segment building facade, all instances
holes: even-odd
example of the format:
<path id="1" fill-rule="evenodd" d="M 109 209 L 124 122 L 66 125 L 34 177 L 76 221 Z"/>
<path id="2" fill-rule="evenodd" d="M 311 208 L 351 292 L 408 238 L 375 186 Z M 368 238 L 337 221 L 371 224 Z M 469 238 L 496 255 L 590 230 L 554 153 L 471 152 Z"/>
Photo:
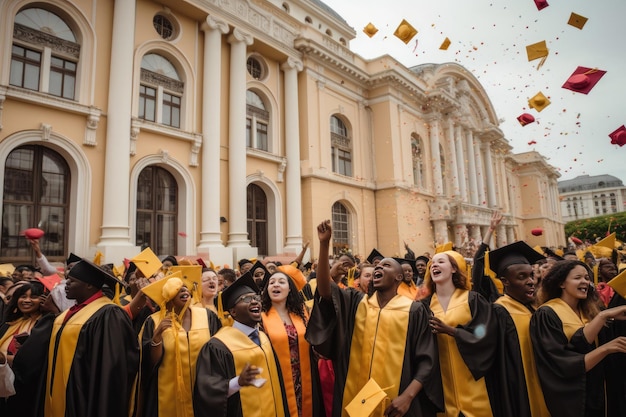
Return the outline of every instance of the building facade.
<path id="1" fill-rule="evenodd" d="M 621 180 L 611 175 L 597 175 L 595 176 L 583 175 L 570 180 L 559 181 L 558 186 L 562 216 L 565 222 L 566 222 L 626 211 L 626 188 Z"/>
<path id="2" fill-rule="evenodd" d="M 316 254 L 316 224 L 329 217 L 334 222 L 334 251 L 348 249 L 363 255 L 374 247 L 389 255 L 403 255 L 405 241 L 416 253 L 431 252 L 436 244 L 453 240 L 460 247 L 469 240 L 480 241 L 495 209 L 505 214 L 493 244 L 497 246 L 520 239 L 551 247 L 565 242 L 555 183 L 560 174 L 536 153 L 513 155 L 487 94 L 476 78 L 457 63 L 425 64 L 408 69 L 388 55 L 368 61 L 348 49 L 355 32 L 344 19 L 318 0 L 160 0 L 77 0 L 72 2 L 4 0 L 0 1 L 0 179 L 3 189 L 0 263 L 27 261 L 32 255 L 20 231 L 30 227 L 44 228 L 43 251 L 51 260 L 62 260 L 70 251 L 87 257 L 100 250 L 106 262 L 118 263 L 148 245 L 158 254 L 198 255 L 231 265 L 238 258 L 298 252 L 306 240 Z M 539 238 L 528 232 L 539 224 L 546 232 Z"/>

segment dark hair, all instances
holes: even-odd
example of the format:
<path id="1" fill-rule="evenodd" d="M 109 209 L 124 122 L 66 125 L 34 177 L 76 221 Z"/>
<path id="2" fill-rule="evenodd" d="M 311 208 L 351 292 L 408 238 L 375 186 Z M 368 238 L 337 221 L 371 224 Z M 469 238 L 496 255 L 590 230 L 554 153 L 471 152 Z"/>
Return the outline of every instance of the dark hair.
<path id="1" fill-rule="evenodd" d="M 224 279 L 224 280 L 232 283 L 236 281 L 237 278 L 236 273 L 233 269 L 227 268 L 223 268 L 217 272 L 217 275 L 221 275 Z"/>
<path id="2" fill-rule="evenodd" d="M 346 257 L 351 261 L 353 265 L 357 265 L 357 262 L 355 258 L 352 254 L 348 253 L 343 253 L 336 259 L 338 260 L 345 256 Z"/>
<path id="3" fill-rule="evenodd" d="M 301 318 L 306 327 L 307 321 L 305 314 L 305 305 L 303 296 L 296 287 L 292 279 L 283 272 L 277 272 L 271 275 L 281 274 L 286 277 L 289 285 L 289 292 L 286 301 L 286 305 L 288 312 L 295 314 Z M 266 285 L 261 295 L 263 311 L 268 312 L 272 307 L 272 302 L 269 296 Z M 269 278 L 267 283 L 269 285 Z"/>
<path id="4" fill-rule="evenodd" d="M 541 291 L 539 291 L 540 298 L 539 302 L 542 304 L 552 299 L 560 298 L 563 290 L 561 286 L 569 274 L 575 267 L 580 266 L 584 268 L 587 272 L 590 280 L 593 280 L 593 274 L 589 267 L 584 262 L 576 260 L 565 260 L 554 263 L 541 284 Z M 579 305 L 582 311 L 590 321 L 598 314 L 599 310 L 595 298 L 595 292 L 590 284 L 587 298 L 579 301 Z"/>
<path id="5" fill-rule="evenodd" d="M 19 286 L 12 295 L 10 300 L 6 307 L 6 311 L 5 322 L 10 322 L 18 319 L 23 316 L 17 305 L 20 297 L 27 293 L 30 289 L 31 293 L 31 297 L 38 297 L 44 293 L 44 285 L 37 281 L 29 281 L 21 284 L 15 284 Z"/>
<path id="6" fill-rule="evenodd" d="M 1 278 L 0 276 L 0 285 L 4 286 L 8 282 L 9 282 L 13 283 L 13 279 L 10 277 L 6 277 L 2 276 Z"/>

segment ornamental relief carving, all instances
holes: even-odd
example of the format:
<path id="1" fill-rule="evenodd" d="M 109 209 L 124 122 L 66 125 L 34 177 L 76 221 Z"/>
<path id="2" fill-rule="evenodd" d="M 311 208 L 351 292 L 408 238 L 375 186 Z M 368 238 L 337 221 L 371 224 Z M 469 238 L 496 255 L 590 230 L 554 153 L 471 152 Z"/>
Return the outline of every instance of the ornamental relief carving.
<path id="1" fill-rule="evenodd" d="M 14 27 L 13 34 L 14 38 L 30 44 L 43 45 L 48 47 L 55 51 L 71 56 L 78 59 L 80 55 L 80 45 L 76 43 L 65 40 L 46 33 L 29 28 L 18 23 L 14 23 Z"/>

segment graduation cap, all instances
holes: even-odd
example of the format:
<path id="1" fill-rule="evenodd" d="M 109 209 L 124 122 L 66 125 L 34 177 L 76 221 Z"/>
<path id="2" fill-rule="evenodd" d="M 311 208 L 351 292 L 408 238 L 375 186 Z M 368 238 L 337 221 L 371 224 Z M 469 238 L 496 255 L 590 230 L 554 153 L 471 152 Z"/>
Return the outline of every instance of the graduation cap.
<path id="1" fill-rule="evenodd" d="M 181 272 L 177 271 L 162 278 L 142 288 L 142 292 L 151 299 L 164 310 L 165 304 L 173 299 L 178 294 L 180 290 L 185 284 Z M 190 290 L 192 288 L 186 287 Z"/>
<path id="2" fill-rule="evenodd" d="M 81 261 L 82 259 L 81 257 L 71 252 L 66 260 L 66 265 L 68 265 Z"/>
<path id="3" fill-rule="evenodd" d="M 626 144 L 626 126 L 622 125 L 614 131 L 608 135 L 611 139 L 611 144 L 616 144 L 620 146 L 620 147 Z"/>
<path id="4" fill-rule="evenodd" d="M 541 10 L 549 6 L 547 0 L 534 0 L 534 2 L 538 10 Z"/>
<path id="5" fill-rule="evenodd" d="M 0 276 L 9 277 L 11 276 L 15 269 L 15 266 L 12 264 L 0 264 Z"/>
<path id="6" fill-rule="evenodd" d="M 378 30 L 373 23 L 369 22 L 363 29 L 363 32 L 369 37 L 371 38 L 372 37 L 378 32 Z"/>
<path id="7" fill-rule="evenodd" d="M 288 276 L 293 282 L 298 291 L 300 291 L 303 289 L 307 282 L 302 272 L 297 268 L 292 265 L 282 265 L 277 267 L 278 270 Z M 263 287 L 267 287 L 265 281 Z"/>
<path id="8" fill-rule="evenodd" d="M 570 25 L 582 30 L 588 19 L 588 18 L 572 12 L 569 19 L 567 23 Z"/>
<path id="9" fill-rule="evenodd" d="M 83 259 L 77 263 L 68 271 L 68 276 L 86 283 L 98 288 L 102 288 L 106 283 L 110 288 L 114 288 L 116 284 L 120 284 L 124 286 L 125 284 L 109 273 L 92 262 L 85 259 Z"/>
<path id="10" fill-rule="evenodd" d="M 452 251 L 453 247 L 453 243 L 452 242 L 449 242 L 435 246 L 435 253 L 439 253 L 443 252 Z"/>
<path id="11" fill-rule="evenodd" d="M 383 415 L 385 410 L 387 407 L 390 400 L 385 392 L 376 382 L 372 377 L 368 381 L 355 396 L 345 408 L 346 411 L 350 417 L 358 417 L 374 415 Z M 386 389 L 394 388 L 392 387 Z M 377 410 L 380 412 L 375 412 Z"/>
<path id="12" fill-rule="evenodd" d="M 136 264 L 138 270 L 142 273 L 144 277 L 149 278 L 153 276 L 162 266 L 161 262 L 153 251 L 148 247 L 135 257 L 130 260 Z"/>
<path id="13" fill-rule="evenodd" d="M 255 277 L 255 273 L 258 269 L 262 269 L 264 275 L 259 284 L 261 289 L 264 288 L 267 281 L 271 275 L 269 271 L 262 262 L 258 261 L 256 261 L 253 265 L 249 270 L 249 271 L 252 275 L 255 280 L 256 283 L 258 281 Z"/>
<path id="14" fill-rule="evenodd" d="M 576 69 L 568 79 L 561 87 L 572 91 L 584 94 L 588 94 L 591 90 L 606 73 L 607 72 L 596 68 L 590 68 L 579 66 Z"/>
<path id="15" fill-rule="evenodd" d="M 486 256 L 488 259 L 489 268 L 496 273 L 497 277 L 503 277 L 507 267 L 517 264 L 526 264 L 531 265 L 544 258 L 544 256 L 531 247 L 526 243 L 522 241 L 518 241 L 489 252 Z"/>
<path id="16" fill-rule="evenodd" d="M 543 251 L 546 257 L 554 259 L 558 261 L 564 260 L 564 258 L 548 247 L 543 247 Z"/>
<path id="17" fill-rule="evenodd" d="M 524 113 L 517 117 L 518 122 L 522 125 L 520 126 L 525 126 L 531 123 L 535 122 L 535 118 L 530 114 L 528 113 Z"/>
<path id="18" fill-rule="evenodd" d="M 539 92 L 528 101 L 529 106 L 540 112 L 545 108 L 551 103 L 550 101 L 543 93 Z"/>
<path id="19" fill-rule="evenodd" d="M 384 257 L 378 250 L 374 248 L 370 253 L 366 259 L 370 264 L 374 264 L 376 260 L 382 260 Z"/>
<path id="20" fill-rule="evenodd" d="M 545 40 L 532 44 L 526 46 L 526 49 L 528 61 L 532 61 L 541 58 L 546 58 L 549 53 Z"/>
<path id="21" fill-rule="evenodd" d="M 406 264 L 410 265 L 414 276 L 417 276 L 418 274 L 416 266 L 416 260 L 409 259 L 403 258 L 394 258 L 396 257 L 392 258 L 397 261 L 400 265 Z"/>
<path id="22" fill-rule="evenodd" d="M 626 270 L 624 270 L 606 284 L 615 290 L 618 294 L 624 298 L 626 298 Z"/>
<path id="23" fill-rule="evenodd" d="M 39 239 L 44 236 L 45 232 L 42 230 L 38 228 L 29 228 L 24 230 L 19 234 L 24 236 L 28 239 Z"/>
<path id="24" fill-rule="evenodd" d="M 259 289 L 254 280 L 251 271 L 248 271 L 227 288 L 221 293 L 224 310 L 228 311 L 234 307 L 237 301 L 242 295 L 252 293 L 259 294 Z"/>
<path id="25" fill-rule="evenodd" d="M 196 300 L 196 302 L 201 302 L 202 265 L 179 265 L 177 266 L 173 266 L 169 269 L 171 273 L 175 273 L 180 272 L 181 279 L 182 279 L 185 285 Z M 169 276 L 170 274 L 166 275 Z"/>
<path id="26" fill-rule="evenodd" d="M 439 48 L 441 50 L 447 50 L 451 44 L 451 42 L 449 38 L 447 36 L 444 41 L 442 43 Z"/>
<path id="27" fill-rule="evenodd" d="M 50 291 L 57 285 L 62 281 L 60 276 L 57 274 L 53 274 L 48 276 L 42 277 L 37 277 L 38 281 L 42 283 L 47 290 Z"/>
<path id="28" fill-rule="evenodd" d="M 411 40 L 418 32 L 410 23 L 403 19 L 393 34 L 407 45 Z"/>
<path id="29" fill-rule="evenodd" d="M 423 255 L 421 255 L 416 257 L 415 262 L 419 261 L 417 260 L 421 260 L 423 261 L 427 264 L 430 260 L 427 256 Z"/>

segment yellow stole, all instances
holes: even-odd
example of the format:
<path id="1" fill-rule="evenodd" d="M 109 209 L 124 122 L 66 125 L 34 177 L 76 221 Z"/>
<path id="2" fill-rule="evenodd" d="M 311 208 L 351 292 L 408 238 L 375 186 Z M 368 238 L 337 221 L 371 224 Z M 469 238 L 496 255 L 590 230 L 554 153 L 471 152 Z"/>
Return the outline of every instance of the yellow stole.
<path id="1" fill-rule="evenodd" d="M 342 416 L 347 416 L 345 408 L 356 396 L 370 378 L 374 379 L 380 387 L 385 387 L 385 393 L 392 400 L 398 396 L 400 387 L 400 381 L 405 354 L 406 338 L 409 319 L 409 312 L 413 301 L 401 295 L 397 295 L 393 298 L 381 310 L 377 298 L 378 292 L 371 297 L 365 296 L 359 304 L 354 318 L 355 322 L 351 343 L 348 372 L 343 395 Z"/>
<path id="2" fill-rule="evenodd" d="M 575 333 L 578 330 L 586 325 L 589 320 L 579 312 L 575 312 L 567 303 L 560 298 L 554 298 L 543 304 L 552 308 L 562 322 L 563 327 L 563 331 L 569 341 Z"/>
<path id="3" fill-rule="evenodd" d="M 494 302 L 503 306 L 509 313 L 514 323 L 518 336 L 524 371 L 531 412 L 531 415 L 535 417 L 546 417 L 550 415 L 545 402 L 538 375 L 529 330 L 532 313 L 526 306 L 507 295 L 504 295 Z"/>
<path id="4" fill-rule="evenodd" d="M 72 366 L 77 343 L 82 327 L 100 308 L 115 303 L 103 296 L 88 304 L 75 314 L 63 325 L 63 321 L 69 310 L 64 311 L 54 321 L 49 347 L 49 357 L 45 398 L 45 417 L 64 417 L 66 405 L 66 389 Z M 63 326 L 62 334 L 57 342 L 57 335 Z"/>
<path id="5" fill-rule="evenodd" d="M 282 374 L 284 387 L 289 409 L 290 416 L 298 416 L 298 409 L 295 394 L 291 363 L 291 356 L 288 337 L 283 322 L 275 308 L 271 308 L 268 312 L 263 313 L 263 326 L 271 341 L 272 347 L 276 353 Z M 306 328 L 301 318 L 295 314 L 289 313 L 292 322 L 296 329 L 298 336 L 298 350 L 300 365 L 302 392 L 302 417 L 312 417 L 312 394 L 311 367 L 308 342 L 304 338 L 306 332 Z"/>
<path id="6" fill-rule="evenodd" d="M 410 299 L 414 301 L 416 297 L 418 292 L 418 289 L 413 281 L 411 281 L 410 284 L 405 283 L 407 282 L 402 282 L 399 286 L 397 290 L 397 294 L 408 297 Z"/>
<path id="7" fill-rule="evenodd" d="M 181 416 L 194 416 L 192 394 L 195 383 L 197 358 L 202 347 L 211 338 L 206 308 L 191 307 L 189 310 L 191 314 L 191 329 L 187 332 L 180 326 L 179 334 L 174 334 L 173 327 L 162 333 L 164 353 L 158 371 L 158 405 L 159 415 L 168 417 Z M 154 322 L 155 330 L 161 321 L 160 312 L 150 315 Z M 182 376 L 184 391 L 179 393 L 177 384 L 179 372 Z M 180 353 L 180 364 L 176 361 L 175 348 L 177 342 Z M 150 355 L 150 351 L 141 354 Z"/>
<path id="8" fill-rule="evenodd" d="M 311 299 L 307 299 L 307 297 L 301 292 L 302 295 L 305 301 L 305 305 L 306 305 L 309 311 L 313 308 L 315 292 L 317 287 L 317 282 L 316 278 L 312 278 L 312 279 L 308 281 L 309 286 L 311 290 L 312 295 Z"/>
<path id="9" fill-rule="evenodd" d="M 484 378 L 475 380 L 460 353 L 455 338 L 446 334 L 437 333 L 437 338 L 442 381 L 444 393 L 445 413 L 438 413 L 438 416 L 444 416 L 457 417 L 461 411 L 465 416 L 473 416 L 492 417 L 492 412 Z M 430 306 L 433 314 L 443 322 L 452 327 L 468 323 L 472 318 L 468 300 L 470 291 L 457 288 L 451 296 L 447 310 L 443 310 L 436 293 L 432 296 Z"/>
<path id="10" fill-rule="evenodd" d="M 21 317 L 10 323 L 6 331 L 2 337 L 0 337 L 0 352 L 6 355 L 9 346 L 12 340 L 14 335 L 20 334 L 25 332 L 30 334 L 30 332 L 38 320 L 42 316 L 39 314 L 39 315 L 28 318 Z"/>
<path id="11" fill-rule="evenodd" d="M 248 336 L 238 329 L 231 327 L 224 327 L 212 337 L 223 342 L 232 353 L 235 365 L 235 374 L 239 375 L 247 363 L 262 369 L 260 377 L 268 380 L 262 387 L 246 386 L 240 389 L 240 399 L 243 416 L 270 417 L 283 417 L 285 413 L 283 408 L 282 391 L 270 340 L 263 332 L 259 332 L 260 347 L 250 340 Z"/>

